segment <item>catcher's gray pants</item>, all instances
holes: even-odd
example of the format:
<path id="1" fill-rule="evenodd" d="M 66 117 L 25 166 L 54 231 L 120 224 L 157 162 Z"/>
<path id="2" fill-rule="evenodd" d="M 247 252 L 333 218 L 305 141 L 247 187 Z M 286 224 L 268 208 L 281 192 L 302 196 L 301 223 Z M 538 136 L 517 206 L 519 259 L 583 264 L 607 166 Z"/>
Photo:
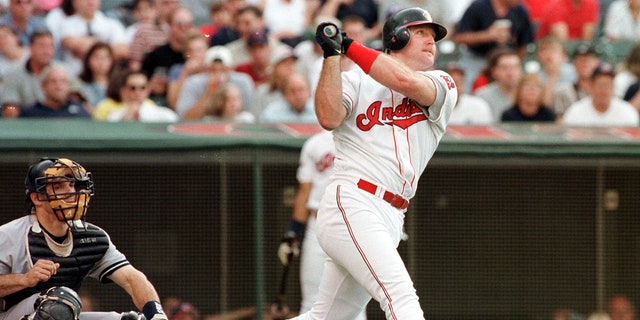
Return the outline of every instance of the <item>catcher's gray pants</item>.
<path id="1" fill-rule="evenodd" d="M 17 320 L 22 318 L 23 316 L 32 314 L 35 310 L 34 309 L 34 304 L 39 294 L 37 293 L 25 299 L 5 312 L 0 312 L 0 320 Z M 116 312 L 85 312 L 80 314 L 79 319 L 82 320 L 121 320 L 121 314 Z"/>

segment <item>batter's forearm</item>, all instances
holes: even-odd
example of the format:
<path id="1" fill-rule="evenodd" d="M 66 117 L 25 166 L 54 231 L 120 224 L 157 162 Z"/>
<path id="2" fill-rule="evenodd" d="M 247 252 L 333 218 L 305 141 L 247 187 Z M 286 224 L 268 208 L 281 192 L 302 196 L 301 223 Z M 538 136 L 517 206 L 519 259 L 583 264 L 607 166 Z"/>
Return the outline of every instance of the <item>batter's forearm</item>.
<path id="1" fill-rule="evenodd" d="M 347 112 L 342 103 L 342 86 L 340 64 L 340 56 L 333 56 L 325 59 L 323 65 L 316 92 L 314 101 L 316 114 L 319 122 L 322 127 L 329 130 L 337 128 L 342 122 L 346 116 Z"/>
<path id="2" fill-rule="evenodd" d="M 299 185 L 294 202 L 293 212 L 292 215 L 292 219 L 302 223 L 306 223 L 308 219 L 310 212 L 307 208 L 307 204 L 311 188 L 311 183 L 303 183 Z"/>

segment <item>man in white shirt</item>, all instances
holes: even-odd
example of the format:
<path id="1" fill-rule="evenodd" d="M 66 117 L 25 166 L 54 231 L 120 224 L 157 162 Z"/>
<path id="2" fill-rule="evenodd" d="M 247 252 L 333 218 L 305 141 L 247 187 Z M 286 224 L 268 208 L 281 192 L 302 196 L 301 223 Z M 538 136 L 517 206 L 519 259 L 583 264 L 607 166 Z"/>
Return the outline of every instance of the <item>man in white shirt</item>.
<path id="1" fill-rule="evenodd" d="M 481 98 L 465 93 L 466 89 L 464 79 L 464 71 L 456 62 L 451 62 L 446 66 L 445 71 L 448 72 L 456 84 L 458 92 L 458 100 L 454 108 L 449 121 L 449 124 L 454 125 L 489 125 L 495 122 L 494 120 L 491 109 L 487 102 Z"/>
<path id="2" fill-rule="evenodd" d="M 591 78 L 591 95 L 572 104 L 565 113 L 564 118 L 564 124 L 568 126 L 639 126 L 639 115 L 637 110 L 630 104 L 614 95 L 614 84 L 613 80 L 615 76 L 614 68 L 611 64 L 605 63 L 601 63 L 595 70 Z"/>

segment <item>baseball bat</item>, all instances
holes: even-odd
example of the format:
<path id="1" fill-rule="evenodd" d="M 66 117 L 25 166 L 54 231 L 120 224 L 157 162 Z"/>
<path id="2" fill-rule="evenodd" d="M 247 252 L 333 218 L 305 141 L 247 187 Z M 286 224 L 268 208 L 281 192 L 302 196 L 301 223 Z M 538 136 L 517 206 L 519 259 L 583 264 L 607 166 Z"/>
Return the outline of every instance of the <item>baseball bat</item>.
<path id="1" fill-rule="evenodd" d="M 335 37 L 337 33 L 337 29 L 336 26 L 332 25 L 328 25 L 324 27 L 323 30 L 324 35 L 330 38 L 331 38 Z"/>
<path id="2" fill-rule="evenodd" d="M 271 309 L 273 316 L 273 320 L 285 320 L 287 317 L 289 312 L 289 308 L 286 304 L 286 292 L 288 280 L 289 266 L 290 262 L 289 264 L 283 266 L 281 273 L 281 279 L 279 291 L 276 301 L 272 306 Z M 289 260 L 291 263 L 291 256 Z"/>

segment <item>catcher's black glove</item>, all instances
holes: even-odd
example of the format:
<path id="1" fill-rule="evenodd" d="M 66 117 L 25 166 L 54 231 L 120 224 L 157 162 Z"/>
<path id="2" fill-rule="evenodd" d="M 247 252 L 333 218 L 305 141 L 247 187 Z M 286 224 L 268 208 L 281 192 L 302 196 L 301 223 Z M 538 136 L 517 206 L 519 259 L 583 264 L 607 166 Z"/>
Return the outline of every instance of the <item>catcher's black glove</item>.
<path id="1" fill-rule="evenodd" d="M 36 310 L 34 314 L 30 319 L 39 320 L 77 320 L 79 316 L 82 305 L 81 301 L 76 292 L 69 288 L 61 286 L 62 287 L 52 287 L 40 295 L 38 297 L 34 304 Z"/>

